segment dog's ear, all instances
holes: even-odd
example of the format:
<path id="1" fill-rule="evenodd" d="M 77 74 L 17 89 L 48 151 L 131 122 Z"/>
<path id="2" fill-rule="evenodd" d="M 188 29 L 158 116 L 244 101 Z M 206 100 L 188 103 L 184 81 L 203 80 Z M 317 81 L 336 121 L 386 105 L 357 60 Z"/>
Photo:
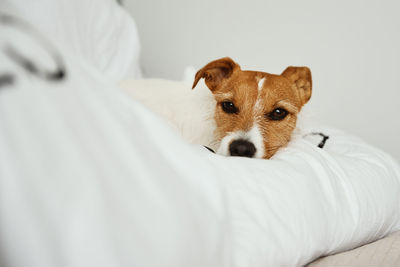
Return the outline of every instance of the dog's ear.
<path id="1" fill-rule="evenodd" d="M 290 80 L 298 91 L 300 99 L 303 105 L 308 102 L 308 101 L 311 97 L 312 91 L 312 78 L 310 69 L 307 67 L 295 67 L 291 66 L 287 68 L 284 71 L 281 75 L 285 77 Z"/>
<path id="2" fill-rule="evenodd" d="M 212 92 L 222 80 L 229 78 L 236 69 L 240 69 L 240 66 L 234 62 L 231 58 L 227 57 L 210 62 L 196 73 L 194 82 L 192 88 L 193 89 L 195 88 L 198 82 L 201 78 L 205 78 L 205 83 Z"/>

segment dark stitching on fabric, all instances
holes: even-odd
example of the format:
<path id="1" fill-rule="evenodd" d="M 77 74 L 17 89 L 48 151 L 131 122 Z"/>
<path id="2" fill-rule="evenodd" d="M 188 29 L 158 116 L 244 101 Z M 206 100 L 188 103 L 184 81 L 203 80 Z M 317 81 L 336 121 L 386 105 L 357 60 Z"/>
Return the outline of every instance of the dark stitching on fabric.
<path id="1" fill-rule="evenodd" d="M 305 137 L 309 135 L 320 135 L 322 137 L 322 141 L 318 144 L 318 147 L 322 149 L 325 146 L 326 142 L 329 138 L 330 137 L 320 132 L 314 132 L 307 134 L 302 137 Z"/>
<path id="2" fill-rule="evenodd" d="M 206 146 L 202 146 L 204 147 L 210 151 L 210 152 L 214 153 L 216 152 L 212 149 Z"/>
<path id="3" fill-rule="evenodd" d="M 62 81 L 66 76 L 66 70 L 65 65 L 62 58 L 57 51 L 48 40 L 30 26 L 30 25 L 11 16 L 6 14 L 0 14 L 0 23 L 9 26 L 13 26 L 29 35 L 37 42 L 42 46 L 42 48 L 48 52 L 54 61 L 57 69 L 53 71 L 49 71 L 39 67 L 31 60 L 22 55 L 22 54 L 13 47 L 9 45 L 4 47 L 4 51 L 7 56 L 23 68 L 28 72 L 37 76 L 44 79 L 51 81 Z"/>
<path id="4" fill-rule="evenodd" d="M 3 74 L 0 74 L 0 88 L 8 86 L 13 85 L 15 81 L 15 77 L 11 74 L 7 73 Z"/>

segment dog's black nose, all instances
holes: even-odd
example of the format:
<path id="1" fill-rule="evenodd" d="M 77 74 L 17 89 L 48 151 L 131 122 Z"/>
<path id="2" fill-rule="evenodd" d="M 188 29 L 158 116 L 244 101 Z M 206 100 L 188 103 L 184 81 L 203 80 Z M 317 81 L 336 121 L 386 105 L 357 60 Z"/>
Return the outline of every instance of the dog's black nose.
<path id="1" fill-rule="evenodd" d="M 253 157 L 256 151 L 256 149 L 254 145 L 250 142 L 245 140 L 240 139 L 232 142 L 229 147 L 230 155 L 233 156 L 252 157 Z"/>

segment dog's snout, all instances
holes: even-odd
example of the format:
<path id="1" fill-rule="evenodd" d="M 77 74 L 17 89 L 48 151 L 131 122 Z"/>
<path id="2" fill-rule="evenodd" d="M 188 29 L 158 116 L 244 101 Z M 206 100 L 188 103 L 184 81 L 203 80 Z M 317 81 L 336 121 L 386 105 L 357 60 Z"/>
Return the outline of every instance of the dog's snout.
<path id="1" fill-rule="evenodd" d="M 255 155 L 256 149 L 253 143 L 250 142 L 242 139 L 240 139 L 232 142 L 229 147 L 230 155 L 233 156 L 252 157 Z"/>

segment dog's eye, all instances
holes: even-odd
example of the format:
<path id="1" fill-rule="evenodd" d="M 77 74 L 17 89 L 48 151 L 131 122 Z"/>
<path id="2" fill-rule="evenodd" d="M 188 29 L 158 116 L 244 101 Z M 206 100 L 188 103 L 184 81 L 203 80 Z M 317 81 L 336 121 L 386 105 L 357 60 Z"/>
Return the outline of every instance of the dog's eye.
<path id="1" fill-rule="evenodd" d="M 282 108 L 276 108 L 271 112 L 267 114 L 267 117 L 272 120 L 282 120 L 288 115 L 288 111 Z"/>
<path id="2" fill-rule="evenodd" d="M 239 112 L 238 108 L 234 105 L 235 104 L 229 101 L 225 101 L 221 103 L 221 106 L 224 112 L 231 114 L 233 113 L 237 113 Z"/>

